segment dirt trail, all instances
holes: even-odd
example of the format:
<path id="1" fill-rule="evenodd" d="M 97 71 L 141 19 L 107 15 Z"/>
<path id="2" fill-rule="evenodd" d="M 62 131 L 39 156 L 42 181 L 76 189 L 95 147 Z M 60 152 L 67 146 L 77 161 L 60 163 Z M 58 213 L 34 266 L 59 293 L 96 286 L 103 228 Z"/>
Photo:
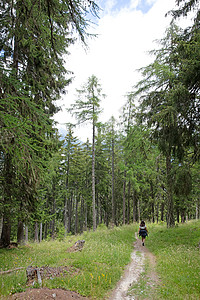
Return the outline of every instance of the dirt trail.
<path id="1" fill-rule="evenodd" d="M 138 233 L 135 233 L 136 241 L 134 244 L 134 249 L 131 255 L 131 262 L 127 267 L 123 276 L 114 290 L 108 300 L 134 300 L 137 298 L 134 296 L 127 295 L 128 290 L 132 284 L 136 283 L 138 281 L 141 274 L 144 270 L 145 258 L 148 258 L 149 261 L 150 271 L 148 275 L 149 281 L 148 279 L 148 284 L 152 286 L 153 286 L 159 282 L 159 280 L 155 270 L 156 262 L 156 260 L 153 254 L 144 246 L 142 246 L 141 240 L 138 239 L 137 234 Z"/>

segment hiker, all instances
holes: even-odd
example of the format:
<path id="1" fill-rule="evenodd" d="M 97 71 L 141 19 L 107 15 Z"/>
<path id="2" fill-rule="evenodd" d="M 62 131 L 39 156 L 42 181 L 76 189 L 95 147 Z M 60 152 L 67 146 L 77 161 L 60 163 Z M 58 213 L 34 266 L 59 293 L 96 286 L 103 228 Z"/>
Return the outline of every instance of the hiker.
<path id="1" fill-rule="evenodd" d="M 139 233 L 138 231 L 139 236 L 142 236 L 142 244 L 144 247 L 144 242 L 147 235 L 148 237 L 148 231 L 144 221 L 141 221 L 141 223 L 139 229 Z"/>

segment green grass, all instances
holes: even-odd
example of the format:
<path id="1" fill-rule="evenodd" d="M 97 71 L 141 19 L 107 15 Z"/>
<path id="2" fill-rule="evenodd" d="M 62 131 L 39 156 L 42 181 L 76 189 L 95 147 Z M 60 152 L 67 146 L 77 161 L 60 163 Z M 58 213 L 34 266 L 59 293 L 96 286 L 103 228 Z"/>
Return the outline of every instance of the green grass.
<path id="1" fill-rule="evenodd" d="M 148 225 L 150 234 L 146 242 L 146 245 L 151 252 L 156 255 L 157 261 L 157 271 L 161 280 L 161 284 L 156 291 L 155 299 L 200 299 L 200 250 L 198 246 L 200 239 L 200 221 L 191 221 L 185 224 L 179 224 L 178 227 L 167 229 L 165 224 L 155 225 Z"/>
<path id="2" fill-rule="evenodd" d="M 27 246 L 22 246 L 16 249 L 7 250 L 2 248 L 0 251 L 0 271 L 12 269 L 20 267 L 24 267 L 24 269 L 0 276 L 0 297 L 13 293 L 22 291 L 26 289 L 26 269 L 29 265 L 41 267 L 47 265 L 51 267 L 60 266 L 66 266 L 73 267 L 72 272 L 66 273 L 61 276 L 56 278 L 43 280 L 43 286 L 51 288 L 62 288 L 75 291 L 85 296 L 89 296 L 95 299 L 103 299 L 109 290 L 114 287 L 121 276 L 125 267 L 130 261 L 130 255 L 133 249 L 134 234 L 137 229 L 137 225 L 131 225 L 129 226 L 124 226 L 108 230 L 105 226 L 100 226 L 96 232 L 86 232 L 80 236 L 70 236 L 64 241 L 54 241 L 44 242 L 37 244 L 32 243 Z M 80 252 L 68 253 L 67 249 L 75 243 L 79 239 L 85 239 L 84 249 Z"/>
<path id="3" fill-rule="evenodd" d="M 0 249 L 0 271 L 12 269 L 19 267 L 24 267 L 24 269 L 8 274 L 0 276 L 0 298 L 11 293 L 23 291 L 26 287 L 26 269 L 29 265 L 41 267 L 47 265 L 51 267 L 60 266 L 67 266 L 72 268 L 70 272 L 53 279 L 43 280 L 43 285 L 52 288 L 62 288 L 75 291 L 85 296 L 89 296 L 93 299 L 105 299 L 109 291 L 114 287 L 121 276 L 125 267 L 130 261 L 130 255 L 133 249 L 133 243 L 135 239 L 135 231 L 138 231 L 138 225 L 130 225 L 107 230 L 106 226 L 100 226 L 96 232 L 86 232 L 80 236 L 70 236 L 64 241 L 53 241 L 43 242 L 38 244 L 34 243 L 15 249 L 8 250 L 4 249 Z M 153 289 L 148 285 L 150 266 L 147 259 L 145 263 L 145 270 L 141 275 L 137 284 L 133 286 L 130 292 L 136 296 L 136 299 L 173 299 L 180 300 L 195 299 L 200 299 L 200 250 L 198 246 L 200 239 L 200 221 L 192 221 L 185 224 L 179 224 L 178 227 L 167 229 L 165 224 L 148 224 L 149 235 L 145 243 L 147 248 L 156 256 L 157 264 L 157 272 L 160 279 L 160 285 Z M 85 244 L 82 252 L 68 253 L 67 249 L 75 243 L 79 239 L 85 239 Z"/>

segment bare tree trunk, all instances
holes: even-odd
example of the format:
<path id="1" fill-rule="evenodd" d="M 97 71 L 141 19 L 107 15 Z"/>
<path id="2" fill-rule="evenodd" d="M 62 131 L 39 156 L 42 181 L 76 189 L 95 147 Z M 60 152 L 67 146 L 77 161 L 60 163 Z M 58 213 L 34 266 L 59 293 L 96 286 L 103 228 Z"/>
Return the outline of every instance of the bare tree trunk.
<path id="1" fill-rule="evenodd" d="M 136 222 L 136 201 L 135 196 L 135 192 L 133 189 L 133 222 Z"/>
<path id="2" fill-rule="evenodd" d="M 94 109 L 94 105 L 93 108 L 93 132 L 92 149 L 92 199 L 93 215 L 93 231 L 97 230 L 96 229 L 96 211 L 95 194 L 95 122 Z"/>
<path id="3" fill-rule="evenodd" d="M 152 221 L 154 224 L 155 220 L 155 217 L 154 212 L 155 214 L 154 200 L 154 199 L 153 184 L 151 180 L 150 184 L 151 192 L 152 203 L 151 201 L 151 209 L 152 207 L 151 211 L 152 217 Z"/>
<path id="4" fill-rule="evenodd" d="M 0 237 L 1 237 L 3 225 L 3 217 L 1 217 L 0 220 Z"/>
<path id="5" fill-rule="evenodd" d="M 159 202 L 157 198 L 156 214 L 156 220 L 158 224 L 159 221 Z"/>
<path id="6" fill-rule="evenodd" d="M 164 221 L 164 211 L 165 203 L 164 205 L 164 200 L 163 198 L 163 202 L 161 204 L 161 221 Z M 162 197 L 164 198 L 164 196 Z"/>
<path id="7" fill-rule="evenodd" d="M 130 221 L 130 193 L 131 185 L 129 180 L 128 187 L 128 198 L 127 213 L 127 222 L 129 225 Z"/>
<path id="8" fill-rule="evenodd" d="M 72 212 L 72 194 L 69 199 L 69 201 L 68 206 L 69 204 L 68 209 L 68 233 L 72 232 L 71 231 L 71 226 Z"/>
<path id="9" fill-rule="evenodd" d="M 10 220 L 10 219 L 11 218 L 7 217 L 4 216 L 3 220 L 3 224 L 1 237 L 1 241 L 4 247 L 7 247 L 10 243 L 11 226 Z"/>
<path id="10" fill-rule="evenodd" d="M 24 226 L 22 221 L 18 221 L 18 225 L 17 236 L 17 243 L 20 244 L 24 244 Z"/>
<path id="11" fill-rule="evenodd" d="M 115 209 L 114 194 L 114 139 L 112 136 L 112 223 L 115 224 Z"/>
<path id="12" fill-rule="evenodd" d="M 36 242 L 40 241 L 38 239 L 38 223 L 36 220 L 35 225 L 35 237 L 34 238 L 35 242 Z"/>
<path id="13" fill-rule="evenodd" d="M 41 221 L 40 226 L 40 242 L 42 242 L 43 230 L 43 225 Z"/>
<path id="14" fill-rule="evenodd" d="M 84 211 L 84 199 L 81 195 L 81 212 L 80 227 L 80 233 L 84 232 L 83 231 L 83 225 Z"/>
<path id="15" fill-rule="evenodd" d="M 167 182 L 167 227 L 172 227 L 175 225 L 174 214 L 174 208 L 173 191 L 173 185 L 171 173 L 171 155 L 167 155 L 166 158 L 166 164 Z"/>
<path id="16" fill-rule="evenodd" d="M 28 227 L 29 226 L 25 225 L 25 243 L 28 243 Z"/>
<path id="17" fill-rule="evenodd" d="M 88 226 L 87 221 L 87 216 L 88 212 L 87 203 L 85 203 L 85 231 L 86 231 Z"/>
<path id="18" fill-rule="evenodd" d="M 65 233 L 65 237 L 67 234 L 67 218 L 68 220 L 67 215 L 67 197 L 65 198 L 64 213 L 64 223 Z"/>
<path id="19" fill-rule="evenodd" d="M 140 223 L 140 201 L 138 197 L 138 220 Z"/>
<path id="20" fill-rule="evenodd" d="M 96 196 L 96 224 L 97 228 L 99 224 L 99 211 L 100 207 L 98 193 L 97 191 Z M 98 185 L 98 182 L 97 183 Z"/>
<path id="21" fill-rule="evenodd" d="M 51 213 L 52 213 L 53 217 L 51 223 L 51 238 L 54 239 L 55 237 L 55 218 L 56 204 L 55 196 L 53 194 L 53 205 Z"/>
<path id="22" fill-rule="evenodd" d="M 78 197 L 75 197 L 75 234 L 78 234 Z"/>
<path id="23" fill-rule="evenodd" d="M 124 175 L 123 188 L 123 224 L 125 224 L 126 218 L 125 220 L 126 210 L 126 203 L 125 199 L 126 201 L 125 195 L 126 197 L 126 171 L 124 171 Z"/>

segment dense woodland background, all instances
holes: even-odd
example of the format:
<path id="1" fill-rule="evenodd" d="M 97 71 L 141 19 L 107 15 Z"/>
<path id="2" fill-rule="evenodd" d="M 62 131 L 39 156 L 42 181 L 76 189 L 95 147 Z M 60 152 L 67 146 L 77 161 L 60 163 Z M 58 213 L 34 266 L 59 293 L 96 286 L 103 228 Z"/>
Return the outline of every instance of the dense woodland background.
<path id="1" fill-rule="evenodd" d="M 200 178 L 199 170 L 200 54 L 200 17 L 198 0 L 176 0 L 177 10 L 169 12 L 172 16 L 172 21 L 157 50 L 151 51 L 155 58 L 153 63 L 140 70 L 144 78 L 127 94 L 127 100 L 119 123 L 112 117 L 109 122 L 102 124 L 97 120 L 102 109 L 101 100 L 105 95 L 97 77 L 93 75 L 78 89 L 76 103 L 68 109 L 80 122 L 88 122 L 93 129 L 92 142 L 83 143 L 74 136 L 74 124 L 66 124 L 67 133 L 66 137 L 60 137 L 53 121 L 53 116 L 59 109 L 56 104 L 71 81 L 71 76 L 64 62 L 64 55 L 68 55 L 68 46 L 75 42 L 74 36 L 78 33 L 84 43 L 87 43 L 89 12 L 98 15 L 98 6 L 94 1 L 22 0 L 11 1 L 1 0 L 0 25 L 0 128 L 1 132 L 0 149 L 0 224 L 1 246 L 6 247 L 12 239 L 21 243 L 30 239 L 36 241 L 49 238 L 62 238 L 66 235 L 79 233 L 91 228 L 95 230 L 99 224 L 104 223 L 108 226 L 124 224 L 145 219 L 153 222 L 166 221 L 169 228 L 177 222 L 200 217 L 200 196 L 199 192 Z M 194 16 L 191 26 L 184 30 L 177 27 L 176 20 L 185 16 L 192 11 Z"/>

